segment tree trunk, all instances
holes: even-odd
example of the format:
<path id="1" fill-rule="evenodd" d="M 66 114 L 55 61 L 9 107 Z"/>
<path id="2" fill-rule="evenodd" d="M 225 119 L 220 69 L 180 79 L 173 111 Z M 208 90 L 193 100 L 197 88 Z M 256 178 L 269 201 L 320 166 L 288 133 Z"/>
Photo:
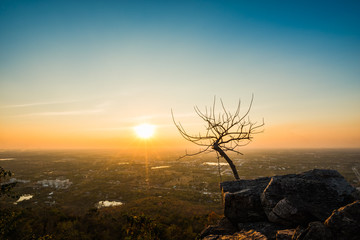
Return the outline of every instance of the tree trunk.
<path id="1" fill-rule="evenodd" d="M 240 180 L 237 170 L 235 166 L 232 161 L 227 155 L 218 145 L 214 145 L 213 148 L 216 151 L 227 161 L 233 172 L 233 174 L 236 180 Z"/>

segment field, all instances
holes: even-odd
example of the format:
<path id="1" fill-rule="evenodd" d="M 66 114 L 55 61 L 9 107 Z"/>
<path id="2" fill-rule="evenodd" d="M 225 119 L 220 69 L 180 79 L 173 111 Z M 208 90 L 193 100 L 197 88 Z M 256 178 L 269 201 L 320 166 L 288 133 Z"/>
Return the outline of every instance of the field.
<path id="1" fill-rule="evenodd" d="M 1 197 L 1 210 L 9 209 L 13 211 L 35 211 L 39 216 L 46 215 L 54 217 L 51 212 L 56 209 L 67 216 L 75 217 L 79 221 L 90 212 L 95 212 L 117 216 L 144 216 L 159 224 L 167 231 L 172 227 L 184 233 L 178 238 L 194 238 L 204 226 L 217 220 L 222 215 L 222 205 L 219 187 L 219 182 L 233 179 L 230 168 L 220 159 L 220 169 L 215 155 L 201 155 L 189 158 L 178 159 L 179 153 L 143 154 L 123 154 L 113 151 L 1 151 L 0 156 L 0 166 L 15 174 L 6 180 L 17 182 L 16 187 L 12 190 L 11 197 Z M 232 156 L 242 179 L 250 179 L 259 177 L 301 172 L 315 168 L 337 169 L 354 187 L 360 187 L 360 181 L 355 173 L 360 170 L 360 150 L 311 150 L 249 150 L 243 155 Z M 40 235 L 49 234 L 45 230 Z M 43 213 L 38 213 L 41 208 Z"/>

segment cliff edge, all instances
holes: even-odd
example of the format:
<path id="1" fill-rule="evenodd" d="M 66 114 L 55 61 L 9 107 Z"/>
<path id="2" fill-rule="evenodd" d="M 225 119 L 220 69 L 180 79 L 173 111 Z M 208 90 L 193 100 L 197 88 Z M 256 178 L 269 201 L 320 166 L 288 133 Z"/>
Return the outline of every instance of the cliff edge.
<path id="1" fill-rule="evenodd" d="M 201 234 L 201 238 L 205 240 L 236 239 L 286 240 L 331 239 L 344 239 L 351 240 L 360 239 L 360 194 L 354 187 L 350 185 L 340 173 L 335 170 L 314 169 L 300 174 L 293 174 L 255 179 L 224 182 L 220 184 L 224 205 L 224 218 L 216 225 L 207 227 Z"/>

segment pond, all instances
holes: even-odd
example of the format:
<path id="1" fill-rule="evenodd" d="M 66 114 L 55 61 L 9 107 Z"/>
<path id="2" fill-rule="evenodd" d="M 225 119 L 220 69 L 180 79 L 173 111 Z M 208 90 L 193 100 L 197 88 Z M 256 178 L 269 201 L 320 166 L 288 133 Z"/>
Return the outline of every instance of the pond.
<path id="1" fill-rule="evenodd" d="M 217 165 L 224 166 L 229 165 L 227 163 L 219 162 L 221 163 L 215 162 L 204 162 L 203 165 L 214 166 L 219 166 Z"/>
<path id="2" fill-rule="evenodd" d="M 151 167 L 151 170 L 159 169 L 170 168 L 170 166 L 154 166 L 156 167 Z"/>
<path id="3" fill-rule="evenodd" d="M 0 161 L 8 161 L 15 160 L 15 158 L 0 158 Z"/>
<path id="4" fill-rule="evenodd" d="M 29 194 L 25 194 L 21 196 L 20 197 L 16 202 L 14 202 L 15 205 L 20 202 L 31 199 L 33 196 L 34 195 Z"/>
<path id="5" fill-rule="evenodd" d="M 100 201 L 96 204 L 95 205 L 98 209 L 101 208 L 106 207 L 119 206 L 123 205 L 123 203 L 119 201 L 110 201 L 104 200 L 106 201 Z"/>

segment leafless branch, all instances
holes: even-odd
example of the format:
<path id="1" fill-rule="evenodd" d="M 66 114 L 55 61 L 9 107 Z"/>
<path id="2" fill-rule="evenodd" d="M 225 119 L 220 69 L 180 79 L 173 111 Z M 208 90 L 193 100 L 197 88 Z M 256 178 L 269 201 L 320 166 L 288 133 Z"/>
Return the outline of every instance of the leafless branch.
<path id="1" fill-rule="evenodd" d="M 253 94 L 249 106 L 243 115 L 241 113 L 241 101 L 239 100 L 234 114 L 227 110 L 221 98 L 220 101 L 220 111 L 216 113 L 216 97 L 214 97 L 212 107 L 209 108 L 205 107 L 205 111 L 201 111 L 198 106 L 194 106 L 194 111 L 205 123 L 205 131 L 197 134 L 189 134 L 180 123 L 175 121 L 173 111 L 171 110 L 172 117 L 174 124 L 184 139 L 185 139 L 203 148 L 197 152 L 189 154 L 187 153 L 180 158 L 196 155 L 207 152 L 215 151 L 228 162 L 233 171 L 235 178 L 239 179 L 237 171 L 235 166 L 229 157 L 227 156 L 226 151 L 233 152 L 237 154 L 243 154 L 237 150 L 240 147 L 246 146 L 251 142 L 254 135 L 262 132 L 262 128 L 264 125 L 264 120 L 259 124 L 250 120 L 249 114 L 253 103 L 254 95 Z"/>

